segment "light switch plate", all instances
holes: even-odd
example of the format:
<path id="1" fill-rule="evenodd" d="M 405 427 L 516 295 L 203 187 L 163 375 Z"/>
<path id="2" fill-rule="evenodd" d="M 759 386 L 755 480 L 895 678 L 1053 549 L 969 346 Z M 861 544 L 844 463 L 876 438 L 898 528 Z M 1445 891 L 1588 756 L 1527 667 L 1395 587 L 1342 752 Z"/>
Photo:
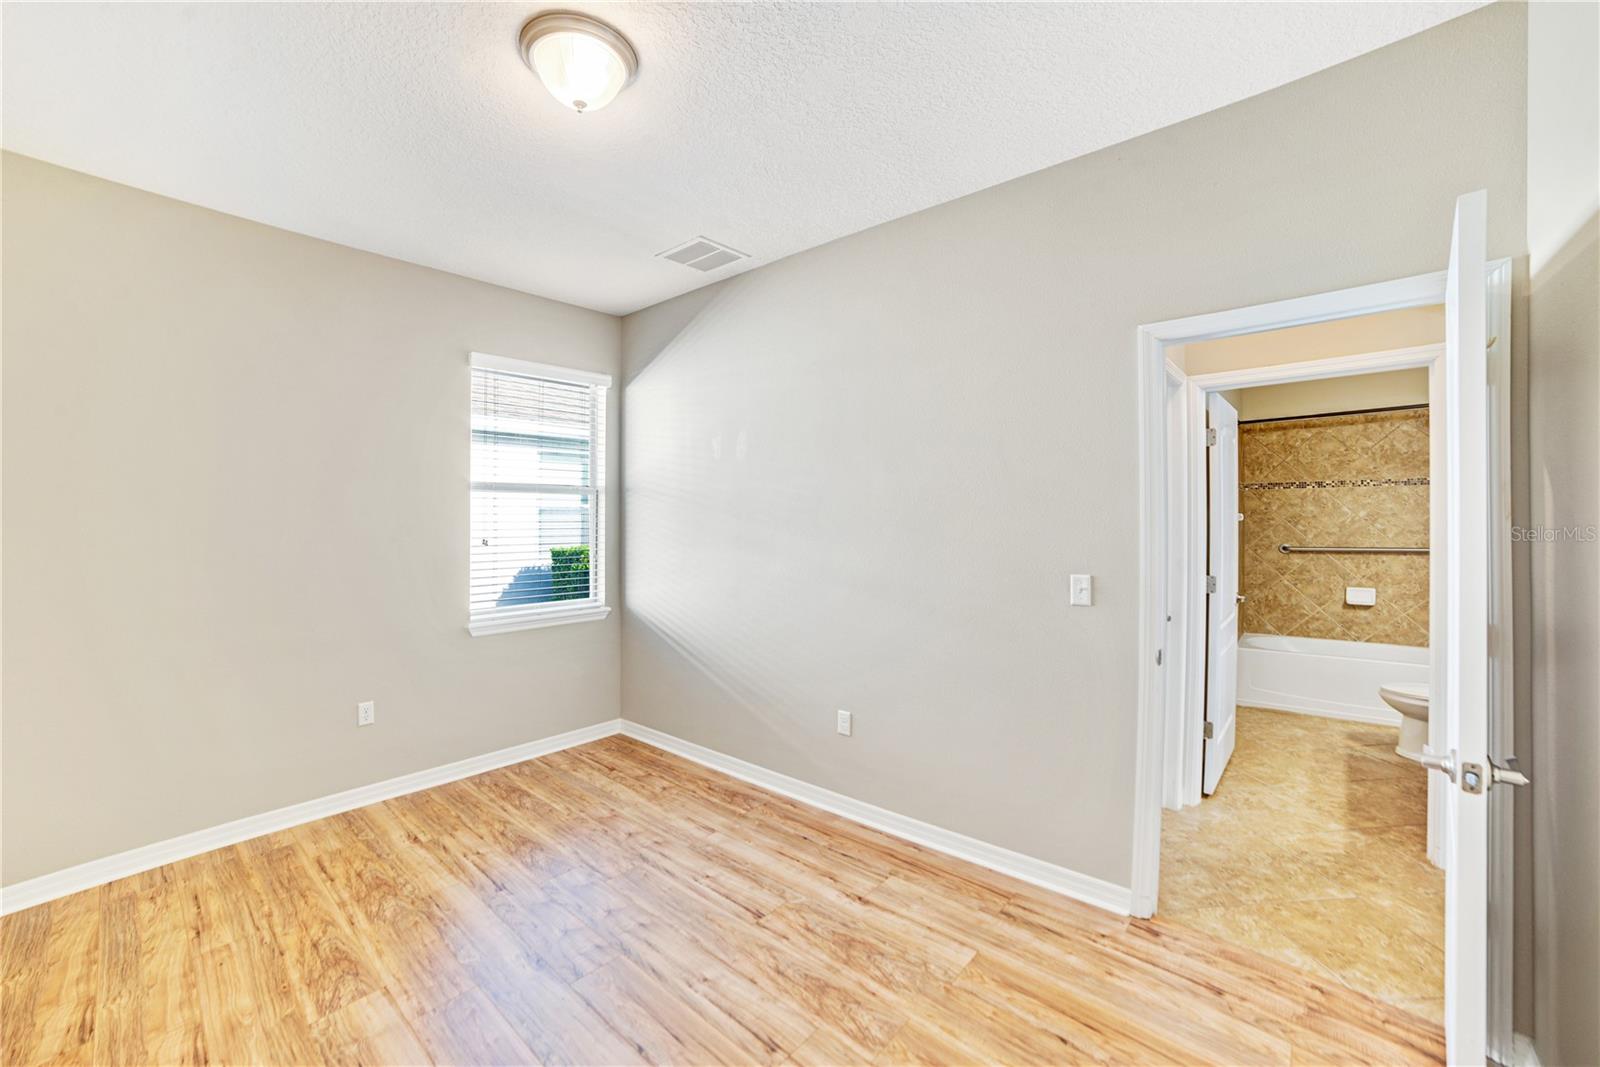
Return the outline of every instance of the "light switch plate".
<path id="1" fill-rule="evenodd" d="M 836 713 L 836 730 L 839 735 L 848 736 L 852 734 L 853 717 L 850 711 L 839 709 Z"/>
<path id="2" fill-rule="evenodd" d="M 1070 605 L 1075 606 L 1092 606 L 1093 600 L 1093 575 L 1081 574 L 1073 574 L 1070 578 Z"/>

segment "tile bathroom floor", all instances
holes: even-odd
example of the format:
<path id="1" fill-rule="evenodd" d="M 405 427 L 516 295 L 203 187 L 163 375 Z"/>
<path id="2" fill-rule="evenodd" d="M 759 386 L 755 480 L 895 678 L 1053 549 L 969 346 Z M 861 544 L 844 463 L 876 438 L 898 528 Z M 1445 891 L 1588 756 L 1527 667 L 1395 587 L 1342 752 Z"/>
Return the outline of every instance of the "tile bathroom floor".
<path id="1" fill-rule="evenodd" d="M 1236 749 L 1216 792 L 1195 807 L 1163 813 L 1159 919 L 1211 934 L 1336 981 L 1437 1022 L 1443 1018 L 1444 878 L 1426 857 L 1426 769 L 1394 753 L 1399 728 L 1353 723 L 1240 706 Z"/>

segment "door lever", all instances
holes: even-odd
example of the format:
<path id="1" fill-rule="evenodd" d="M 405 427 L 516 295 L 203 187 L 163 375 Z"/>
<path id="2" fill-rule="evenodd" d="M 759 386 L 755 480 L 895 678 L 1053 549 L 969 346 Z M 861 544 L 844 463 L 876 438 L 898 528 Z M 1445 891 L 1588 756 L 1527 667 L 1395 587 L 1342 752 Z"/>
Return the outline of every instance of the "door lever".
<path id="1" fill-rule="evenodd" d="M 1425 767 L 1445 774 L 1450 781 L 1455 782 L 1457 777 L 1455 755 L 1453 751 L 1447 755 L 1435 753 L 1425 746 L 1418 758 L 1419 762 Z"/>
<path id="2" fill-rule="evenodd" d="M 1490 761 L 1492 779 L 1494 784 L 1505 784 L 1519 786 L 1525 786 L 1531 783 L 1526 774 L 1520 771 L 1516 757 L 1507 757 L 1501 762 Z"/>
<path id="3" fill-rule="evenodd" d="M 1458 761 L 1457 753 L 1453 750 L 1447 755 L 1441 755 L 1424 748 L 1418 759 L 1423 766 L 1444 773 L 1452 783 L 1457 783 L 1464 792 L 1476 795 L 1484 793 L 1489 784 L 1482 764 Z"/>

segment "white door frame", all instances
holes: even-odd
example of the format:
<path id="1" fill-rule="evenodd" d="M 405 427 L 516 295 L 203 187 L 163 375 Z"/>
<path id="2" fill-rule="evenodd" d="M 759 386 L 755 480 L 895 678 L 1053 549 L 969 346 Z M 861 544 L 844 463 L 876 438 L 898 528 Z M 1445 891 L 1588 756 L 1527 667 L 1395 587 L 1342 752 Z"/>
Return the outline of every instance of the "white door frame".
<path id="1" fill-rule="evenodd" d="M 1134 915 L 1147 918 L 1155 913 L 1159 887 L 1160 833 L 1164 791 L 1171 797 L 1171 780 L 1164 770 L 1169 713 L 1185 721 L 1184 708 L 1170 708 L 1164 659 L 1169 645 L 1180 642 L 1190 673 L 1196 657 L 1194 627 L 1177 625 L 1185 615 L 1192 620 L 1194 596 L 1168 595 L 1169 550 L 1197 560 L 1192 544 L 1169 546 L 1167 399 L 1171 369 L 1168 347 L 1444 302 L 1447 272 L 1442 271 L 1364 286 L 1140 326 L 1137 332 L 1140 499 L 1140 581 L 1138 697 L 1131 909 Z M 1502 258 L 1487 265 L 1490 415 L 1495 439 L 1490 448 L 1497 473 L 1490 487 L 1491 537 L 1491 721 L 1501 733 L 1499 752 L 1512 752 L 1512 613 L 1510 579 L 1510 346 L 1511 262 Z M 1488 1034 L 1489 1053 L 1505 1063 L 1511 1056 L 1511 789 L 1491 790 L 1488 972 L 1490 976 Z M 1239 380 L 1233 387 L 1330 376 L 1330 360 L 1256 369 L 1260 381 Z M 1335 373 L 1351 374 L 1391 368 L 1372 365 L 1354 370 L 1365 357 L 1351 357 Z M 1189 608 L 1167 624 L 1168 603 Z M 1189 517 L 1196 515 L 1192 499 L 1183 507 Z"/>
<path id="2" fill-rule="evenodd" d="M 1205 598 L 1197 589 L 1204 577 L 1203 566 L 1188 572 L 1186 560 L 1203 561 L 1206 557 L 1206 529 L 1200 518 L 1207 513 L 1205 494 L 1207 450 L 1198 432 L 1170 451 L 1183 455 L 1187 473 L 1187 506 L 1196 509 L 1197 520 L 1186 529 L 1186 542 L 1177 546 L 1174 555 L 1179 556 L 1167 573 L 1187 572 L 1196 586 L 1195 595 L 1185 599 L 1190 610 L 1172 620 L 1173 642 L 1182 642 L 1188 651 L 1181 666 L 1173 665 L 1183 676 L 1170 682 L 1181 695 L 1181 706 L 1168 708 L 1164 716 L 1168 752 L 1177 746 L 1184 762 L 1164 767 L 1164 795 L 1178 797 L 1178 802 L 1165 805 L 1174 809 L 1202 802 L 1200 744 L 1205 716 L 1206 642 L 1207 620 Z M 1204 425 L 1206 397 L 1214 392 L 1432 366 L 1445 349 L 1442 342 L 1432 344 L 1385 351 L 1189 376 L 1183 401 L 1188 413 L 1188 425 Z"/>
<path id="3" fill-rule="evenodd" d="M 1165 392 L 1167 440 L 1166 535 L 1169 544 L 1183 546 L 1188 542 L 1191 493 L 1187 482 L 1189 463 L 1184 445 L 1190 438 L 1194 415 L 1188 402 L 1188 379 L 1170 358 L 1166 363 Z M 1165 705 L 1176 713 L 1188 705 L 1184 690 L 1189 675 L 1187 643 L 1180 638 L 1191 607 L 1184 580 L 1185 554 L 1182 550 L 1169 553 L 1165 585 L 1165 622 L 1169 636 L 1165 648 Z M 1168 730 L 1164 765 L 1171 770 L 1163 786 L 1163 806 L 1176 809 L 1185 804 L 1184 784 L 1192 777 L 1198 795 L 1201 767 L 1201 752 L 1186 753 L 1183 731 Z"/>

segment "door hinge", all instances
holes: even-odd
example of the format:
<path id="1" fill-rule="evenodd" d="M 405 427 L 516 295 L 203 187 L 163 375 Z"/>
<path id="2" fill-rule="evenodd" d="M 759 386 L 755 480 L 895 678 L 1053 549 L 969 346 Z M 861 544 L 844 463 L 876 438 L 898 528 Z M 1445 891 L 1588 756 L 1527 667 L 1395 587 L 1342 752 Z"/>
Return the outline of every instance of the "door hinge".
<path id="1" fill-rule="evenodd" d="M 1218 441 L 1218 434 L 1216 428 L 1207 428 L 1205 435 L 1205 443 L 1207 447 L 1212 447 L 1217 445 Z"/>
<path id="2" fill-rule="evenodd" d="M 1206 575 L 1206 594 L 1211 595 L 1217 593 L 1217 577 L 1212 575 Z"/>
<path id="3" fill-rule="evenodd" d="M 1210 721 L 1206 721 L 1203 726 L 1203 740 L 1213 740 L 1215 732 L 1214 727 L 1214 723 Z"/>

